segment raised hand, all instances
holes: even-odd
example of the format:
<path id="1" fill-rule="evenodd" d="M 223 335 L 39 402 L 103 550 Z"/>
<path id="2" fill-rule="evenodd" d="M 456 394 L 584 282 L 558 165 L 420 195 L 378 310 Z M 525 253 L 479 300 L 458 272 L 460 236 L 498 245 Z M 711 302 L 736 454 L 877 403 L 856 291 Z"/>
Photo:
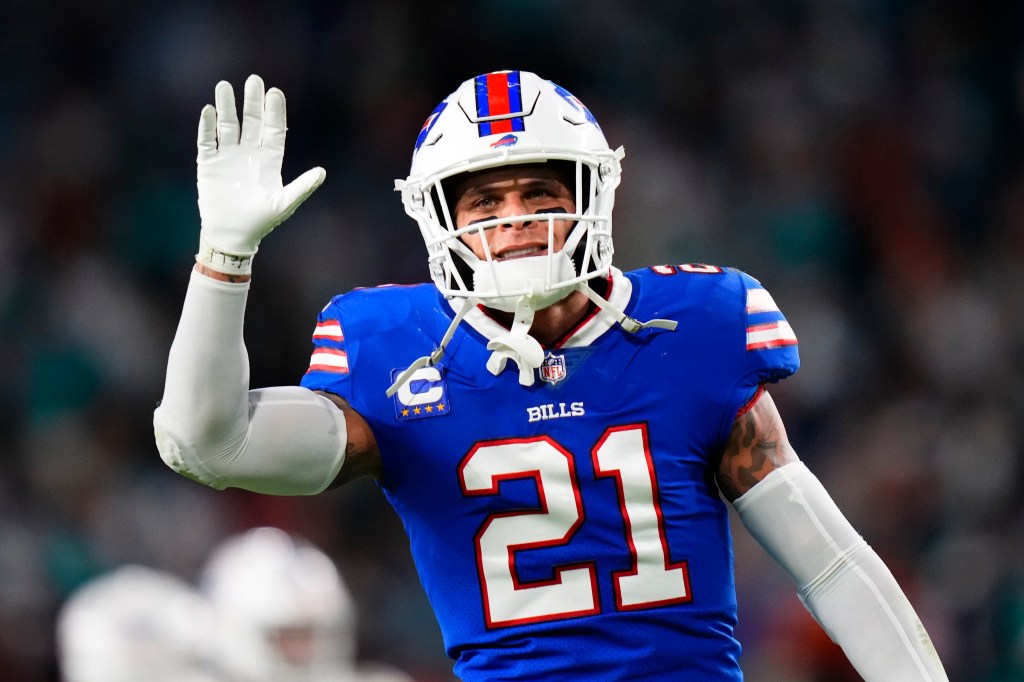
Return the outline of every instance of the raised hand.
<path id="1" fill-rule="evenodd" d="M 285 186 L 281 176 L 287 126 L 285 97 L 281 90 L 273 88 L 265 92 L 263 79 L 252 74 L 245 83 L 241 125 L 238 119 L 233 88 L 227 81 L 219 82 L 215 90 L 215 106 L 206 104 L 201 113 L 198 132 L 197 178 L 198 200 L 202 226 L 197 261 L 219 272 L 231 274 L 248 274 L 251 270 L 251 262 L 261 240 L 288 217 L 322 184 L 326 174 L 321 166 L 310 169 Z"/>

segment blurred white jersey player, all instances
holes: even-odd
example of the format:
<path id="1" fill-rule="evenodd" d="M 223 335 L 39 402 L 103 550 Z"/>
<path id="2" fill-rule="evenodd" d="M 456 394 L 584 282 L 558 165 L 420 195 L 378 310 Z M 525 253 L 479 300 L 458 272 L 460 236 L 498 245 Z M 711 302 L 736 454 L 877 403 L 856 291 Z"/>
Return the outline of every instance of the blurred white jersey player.
<path id="1" fill-rule="evenodd" d="M 228 538 L 213 551 L 200 578 L 200 587 L 212 603 L 218 618 L 218 657 L 235 681 L 243 682 L 412 682 L 412 678 L 394 667 L 382 665 L 362 666 L 356 663 L 356 620 L 353 600 L 333 561 L 316 546 L 278 528 L 259 527 Z"/>
<path id="2" fill-rule="evenodd" d="M 125 565 L 90 581 L 73 593 L 61 608 L 57 621 L 56 641 L 59 665 L 63 682 L 224 682 L 228 679 L 217 672 L 210 643 L 214 627 L 213 613 L 209 604 L 193 586 L 174 575 L 139 565 Z"/>

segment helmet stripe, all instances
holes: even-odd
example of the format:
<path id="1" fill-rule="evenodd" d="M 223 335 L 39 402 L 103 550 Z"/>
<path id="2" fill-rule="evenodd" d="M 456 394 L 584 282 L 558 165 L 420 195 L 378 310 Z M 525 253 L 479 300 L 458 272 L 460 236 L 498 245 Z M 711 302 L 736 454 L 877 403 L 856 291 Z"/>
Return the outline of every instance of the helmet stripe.
<path id="1" fill-rule="evenodd" d="M 513 114 L 508 118 L 492 121 L 478 123 L 478 133 L 481 137 L 491 135 L 525 130 L 524 120 L 522 116 L 513 116 L 522 113 L 523 107 L 519 71 L 508 71 L 479 75 L 475 80 L 477 116 L 481 118 Z"/>

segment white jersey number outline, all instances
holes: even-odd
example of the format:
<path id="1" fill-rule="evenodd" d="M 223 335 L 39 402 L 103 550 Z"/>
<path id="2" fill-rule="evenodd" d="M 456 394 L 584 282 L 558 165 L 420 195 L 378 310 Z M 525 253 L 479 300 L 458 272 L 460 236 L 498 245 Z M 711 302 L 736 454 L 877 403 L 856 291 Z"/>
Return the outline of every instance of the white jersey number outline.
<path id="1" fill-rule="evenodd" d="M 496 495 L 503 480 L 534 479 L 540 502 L 538 509 L 497 513 L 488 516 L 474 538 L 487 627 L 500 627 L 588 615 L 600 612 L 595 562 L 587 561 L 555 567 L 551 581 L 520 582 L 515 565 L 516 550 L 567 544 L 585 520 L 573 455 L 548 436 L 478 443 L 463 460 L 459 472 L 462 489 L 468 495 Z M 691 597 L 686 561 L 670 563 L 657 486 L 645 424 L 608 428 L 591 451 L 596 476 L 613 478 L 617 483 L 618 503 L 626 531 L 625 541 L 631 557 L 631 569 L 613 573 L 617 610 L 630 610 L 688 602 Z"/>

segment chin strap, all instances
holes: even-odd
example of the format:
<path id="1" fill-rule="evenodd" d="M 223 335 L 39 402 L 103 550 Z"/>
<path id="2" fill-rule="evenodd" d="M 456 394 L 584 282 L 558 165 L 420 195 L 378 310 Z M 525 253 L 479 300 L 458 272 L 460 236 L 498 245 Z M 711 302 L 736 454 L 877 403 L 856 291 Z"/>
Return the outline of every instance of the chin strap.
<path id="1" fill-rule="evenodd" d="M 529 296 L 523 296 L 517 303 L 512 326 L 508 332 L 490 341 L 486 348 L 493 351 L 485 366 L 495 377 L 503 371 L 509 359 L 519 366 L 519 383 L 524 386 L 531 386 L 535 381 L 535 370 L 541 366 L 545 354 L 540 343 L 528 334 L 534 320 L 535 312 L 529 301 Z"/>
<path id="2" fill-rule="evenodd" d="M 677 321 L 665 319 L 653 319 L 646 322 L 642 322 L 626 314 L 610 302 L 598 294 L 589 286 L 587 282 L 583 282 L 578 286 L 578 290 L 585 294 L 603 312 L 612 316 L 619 325 L 628 332 L 634 334 L 646 328 L 657 328 L 675 332 L 678 325 Z"/>
<path id="3" fill-rule="evenodd" d="M 519 367 L 519 383 L 524 386 L 532 386 L 535 382 L 535 370 L 543 364 L 544 350 L 540 343 L 528 334 L 536 313 L 530 302 L 530 296 L 522 296 L 517 303 L 512 326 L 508 332 L 490 341 L 486 347 L 493 352 L 486 363 L 487 370 L 496 376 L 504 370 L 510 359 Z M 445 350 L 459 324 L 473 307 L 480 303 L 478 299 L 466 298 L 436 349 L 429 355 L 420 357 L 401 373 L 387 390 L 386 395 L 391 397 L 405 384 L 418 369 L 436 364 L 443 358 Z M 644 329 L 653 328 L 675 331 L 678 325 L 677 321 L 658 318 L 643 322 L 631 317 L 591 289 L 585 281 L 576 287 L 603 312 L 612 316 L 621 327 L 628 332 L 634 334 Z"/>
<path id="4" fill-rule="evenodd" d="M 417 370 L 421 368 L 435 365 L 443 358 L 446 346 L 453 336 L 457 327 L 470 310 L 480 302 L 475 298 L 466 298 L 453 320 L 450 324 L 437 348 L 429 355 L 420 357 L 398 376 L 391 386 L 386 391 L 387 397 L 392 397 L 402 385 L 406 383 Z"/>

